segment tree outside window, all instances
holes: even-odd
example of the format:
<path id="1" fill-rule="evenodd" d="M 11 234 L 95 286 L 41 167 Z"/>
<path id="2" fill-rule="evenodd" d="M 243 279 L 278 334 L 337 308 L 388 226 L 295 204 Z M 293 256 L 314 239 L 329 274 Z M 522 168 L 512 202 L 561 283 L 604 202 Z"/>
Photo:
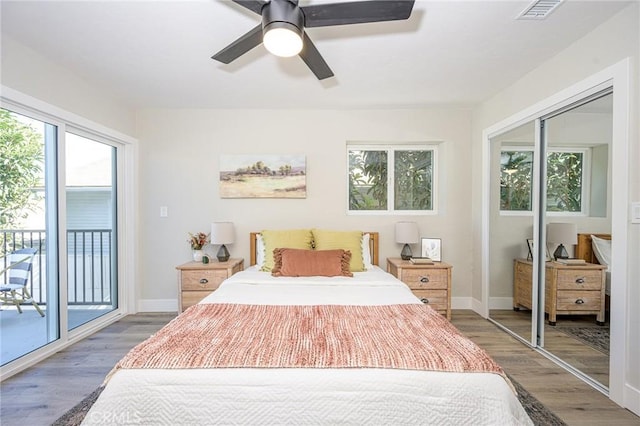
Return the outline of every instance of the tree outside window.
<path id="1" fill-rule="evenodd" d="M 578 213 L 582 212 L 584 204 L 583 195 L 583 187 L 585 168 L 585 151 L 562 150 L 564 151 L 550 151 L 547 156 L 547 198 L 546 202 L 547 212 Z M 500 211 L 532 211 L 532 205 L 533 151 L 529 150 L 508 149 L 501 151 L 500 200 Z"/>
<path id="2" fill-rule="evenodd" d="M 403 146 L 377 146 L 373 148 L 361 146 L 351 146 L 348 151 L 349 163 L 349 211 L 370 212 L 425 212 L 434 210 L 435 147 L 427 146 Z"/>

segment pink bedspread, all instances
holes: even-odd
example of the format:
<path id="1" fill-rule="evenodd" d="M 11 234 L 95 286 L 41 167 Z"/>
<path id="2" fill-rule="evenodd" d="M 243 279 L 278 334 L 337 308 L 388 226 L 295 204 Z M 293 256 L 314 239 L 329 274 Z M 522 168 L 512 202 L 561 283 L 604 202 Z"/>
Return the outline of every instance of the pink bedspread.
<path id="1" fill-rule="evenodd" d="M 190 368 L 381 368 L 463 372 L 490 372 L 504 375 L 501 368 L 479 347 L 463 335 L 448 321 L 429 307 L 421 304 L 376 306 L 346 306 L 332 305 L 310 306 L 282 306 L 223 304 L 200 304 L 191 307 L 150 338 L 132 349 L 115 368 L 185 369 Z"/>

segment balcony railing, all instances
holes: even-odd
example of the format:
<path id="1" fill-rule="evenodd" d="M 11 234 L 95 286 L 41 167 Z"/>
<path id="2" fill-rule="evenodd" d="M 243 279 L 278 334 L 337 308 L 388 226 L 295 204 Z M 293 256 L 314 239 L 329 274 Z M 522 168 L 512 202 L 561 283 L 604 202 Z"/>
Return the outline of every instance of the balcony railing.
<path id="1" fill-rule="evenodd" d="M 67 230 L 67 305 L 111 305 L 116 283 L 113 252 L 113 244 L 112 231 L 108 229 L 85 229 L 81 230 Z M 30 247 L 37 249 L 28 285 L 30 293 L 38 304 L 45 305 L 47 301 L 46 262 L 46 230 L 0 230 L 0 253 L 6 254 L 18 249 Z M 9 265 L 3 264 L 3 269 Z M 2 280 L 8 280 L 5 275 Z M 2 261 L 7 262 L 6 256 Z"/>

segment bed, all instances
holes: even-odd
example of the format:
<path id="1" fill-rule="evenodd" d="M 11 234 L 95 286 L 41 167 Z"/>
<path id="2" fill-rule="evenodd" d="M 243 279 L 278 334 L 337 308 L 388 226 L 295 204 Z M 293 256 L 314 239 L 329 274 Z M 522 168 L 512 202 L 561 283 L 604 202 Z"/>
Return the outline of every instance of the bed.
<path id="1" fill-rule="evenodd" d="M 588 233 L 578 233 L 578 242 L 576 246 L 575 253 L 575 258 L 583 259 L 587 262 L 597 264 L 601 264 L 607 267 L 605 272 L 606 276 L 606 288 L 605 292 L 606 298 L 605 304 L 608 310 L 611 288 L 611 273 L 610 269 L 611 249 L 611 234 L 596 233 L 592 234 Z"/>
<path id="2" fill-rule="evenodd" d="M 251 234 L 251 266 L 229 278 L 200 303 L 189 308 L 152 337 L 134 348 L 107 377 L 105 389 L 86 416 L 83 424 L 297 424 L 350 424 L 531 425 L 531 421 L 520 404 L 507 377 L 486 353 L 457 331 L 448 320 L 417 299 L 405 284 L 378 267 L 378 233 L 360 233 L 362 271 L 353 271 L 351 250 L 330 249 L 316 240 L 311 244 L 322 259 L 337 255 L 343 275 L 323 276 L 308 274 L 302 276 L 272 275 L 290 268 L 315 267 L 315 260 L 306 266 L 290 263 L 291 256 L 317 256 L 308 249 L 284 248 L 276 252 L 271 271 L 262 271 L 270 261 L 260 257 L 271 246 L 260 237 L 270 235 L 264 232 Z"/>

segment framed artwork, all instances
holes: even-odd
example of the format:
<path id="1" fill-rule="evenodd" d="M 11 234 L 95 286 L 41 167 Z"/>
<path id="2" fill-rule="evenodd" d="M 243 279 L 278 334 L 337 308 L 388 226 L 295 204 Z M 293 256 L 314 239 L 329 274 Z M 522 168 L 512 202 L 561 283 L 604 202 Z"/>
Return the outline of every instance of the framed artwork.
<path id="1" fill-rule="evenodd" d="M 441 239 L 437 238 L 421 238 L 421 257 L 427 257 L 434 261 L 441 261 Z"/>
<path id="2" fill-rule="evenodd" d="M 533 260 L 533 255 L 535 252 L 534 247 L 534 243 L 533 239 L 526 239 L 527 243 L 528 251 L 527 260 Z M 550 261 L 552 260 L 548 247 L 546 249 L 546 261 Z"/>
<path id="3" fill-rule="evenodd" d="M 220 162 L 219 190 L 221 198 L 306 198 L 306 161 L 304 155 L 250 155 L 221 155 Z"/>

